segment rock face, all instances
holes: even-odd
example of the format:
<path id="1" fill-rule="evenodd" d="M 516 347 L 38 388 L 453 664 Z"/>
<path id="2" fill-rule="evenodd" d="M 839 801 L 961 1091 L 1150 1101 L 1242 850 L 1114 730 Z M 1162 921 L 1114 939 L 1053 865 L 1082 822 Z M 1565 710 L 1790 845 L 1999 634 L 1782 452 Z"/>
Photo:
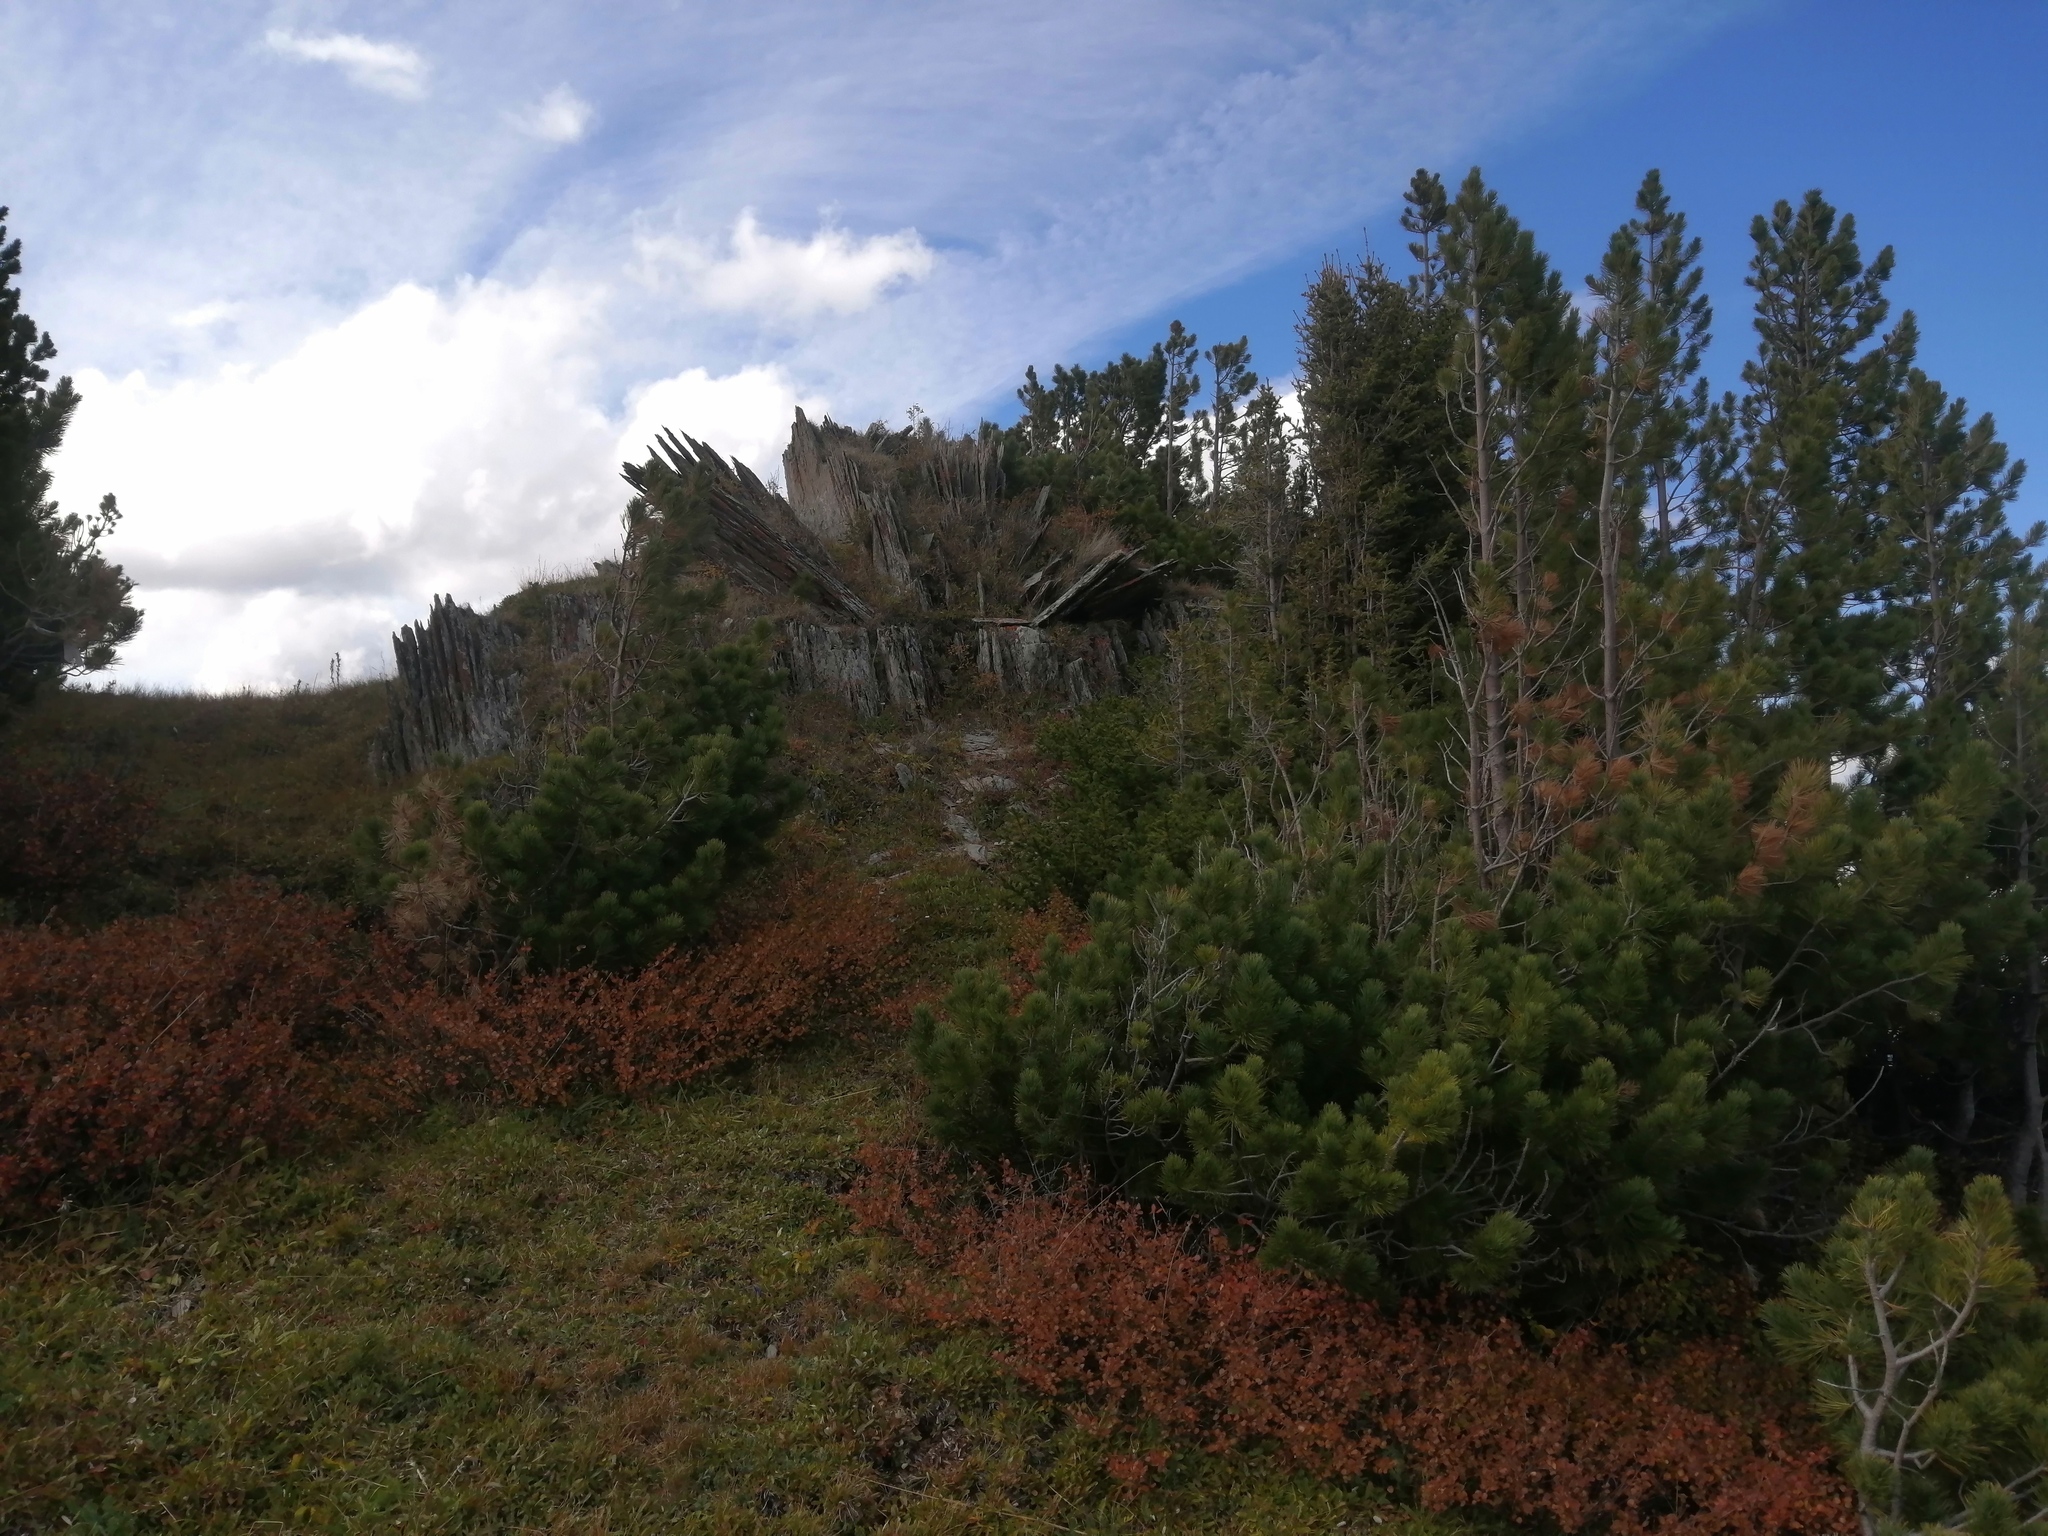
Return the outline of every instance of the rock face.
<path id="1" fill-rule="evenodd" d="M 890 711 L 923 715 L 950 689 L 973 683 L 1009 694 L 1040 693 L 1075 707 L 1129 687 L 1133 656 L 1160 648 L 1180 609 L 1169 595 L 1172 567 L 1127 544 L 1108 525 L 1052 516 L 1048 488 L 1003 486 L 999 433 L 949 439 L 926 422 L 900 432 L 857 431 L 797 413 L 783 461 L 787 497 L 696 439 L 665 431 L 644 464 L 624 467 L 626 481 L 653 507 L 675 506 L 701 530 L 703 560 L 736 586 L 804 616 L 782 619 L 776 655 L 794 691 L 827 693 L 864 718 Z M 390 720 L 372 748 L 372 770 L 389 779 L 423 771 L 439 756 L 466 759 L 526 750 L 535 740 L 527 716 L 542 700 L 522 697 L 523 669 L 573 667 L 592 652 L 605 604 L 597 597 L 550 592 L 521 594 L 509 622 L 436 598 L 429 620 L 393 636 L 398 673 Z"/>
<path id="2" fill-rule="evenodd" d="M 865 623 L 875 618 L 872 606 L 849 586 L 818 534 L 797 518 L 790 505 L 737 460 L 728 462 L 707 444 L 667 431 L 653 444 L 656 465 L 688 490 L 706 514 L 710 560 L 741 586 L 762 594 L 801 593 L 811 605 L 839 617 Z M 664 490 L 643 466 L 627 465 L 623 476 L 639 495 L 658 502 Z"/>
<path id="3" fill-rule="evenodd" d="M 827 543 L 844 543 L 851 537 L 860 488 L 843 453 L 835 451 L 822 430 L 797 407 L 790 444 L 783 454 L 784 480 L 787 499 L 797 519 L 816 536 Z"/>
<path id="4" fill-rule="evenodd" d="M 405 626 L 393 639 L 397 678 L 391 697 L 391 716 L 371 745 L 372 774 L 386 780 L 425 771 L 440 754 L 466 760 L 518 750 L 526 735 L 520 708 L 519 635 L 510 625 L 455 604 L 451 597 L 435 597 L 427 622 Z"/>
<path id="5" fill-rule="evenodd" d="M 936 681 L 918 630 L 913 626 L 838 627 L 795 620 L 783 626 L 779 653 L 794 692 L 817 691 L 836 697 L 866 719 L 890 708 L 923 714 L 937 695 Z"/>
<path id="6" fill-rule="evenodd" d="M 1126 688 L 1130 675 L 1130 659 L 1121 625 L 1051 628 L 1028 622 L 992 621 L 977 625 L 976 667 L 1004 693 L 1049 693 L 1075 708 Z"/>

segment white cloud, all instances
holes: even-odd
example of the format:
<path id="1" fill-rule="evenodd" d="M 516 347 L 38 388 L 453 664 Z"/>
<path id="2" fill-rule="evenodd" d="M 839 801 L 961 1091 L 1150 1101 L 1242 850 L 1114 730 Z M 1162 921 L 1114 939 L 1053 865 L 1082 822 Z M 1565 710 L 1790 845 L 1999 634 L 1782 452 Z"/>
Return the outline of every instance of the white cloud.
<path id="1" fill-rule="evenodd" d="M 622 424 L 597 404 L 591 346 L 601 293 L 545 280 L 520 289 L 492 282 L 466 284 L 447 297 L 404 284 L 267 368 L 229 367 L 210 377 L 160 385 L 139 372 L 115 379 L 81 371 L 82 406 L 55 466 L 62 503 L 84 505 L 113 489 L 126 514 L 109 550 L 137 581 L 145 628 L 124 654 L 123 679 L 214 688 L 283 686 L 324 676 L 328 656 L 339 650 L 352 675 L 379 669 L 394 627 L 424 615 L 435 592 L 485 606 L 540 570 L 580 566 L 615 546 L 626 491 L 617 476 L 621 461 L 640 458 L 658 427 L 682 429 L 766 471 L 774 468 L 798 394 L 779 370 L 758 366 L 721 378 L 696 367 L 633 392 Z"/>
<path id="2" fill-rule="evenodd" d="M 216 300 L 204 303 L 171 315 L 168 319 L 174 327 L 190 330 L 202 330 L 234 318 L 239 306 L 229 301 Z"/>
<path id="3" fill-rule="evenodd" d="M 944 420 L 1004 398 L 1024 365 L 1089 356 L 1103 335 L 1293 255 L 1350 244 L 1361 221 L 1384 217 L 1415 164 L 1458 170 L 1518 129 L 1569 106 L 1595 75 L 1643 77 L 1754 0 L 1315 0 L 1268 8 L 1210 0 L 1051 0 L 1016 15 L 983 5 L 850 8 L 805 0 L 722 7 L 461 1 L 405 9 L 406 43 L 314 29 L 270 32 L 270 55 L 338 68 L 357 85 L 415 102 L 406 112 L 343 112 L 298 71 L 252 65 L 246 9 L 102 4 L 79 27 L 67 7 L 0 6 L 0 169 L 30 249 L 30 309 L 55 335 L 86 399 L 58 471 L 65 505 L 86 507 L 111 488 L 130 512 L 116 552 L 142 577 L 148 618 L 127 670 L 153 680 L 226 684 L 321 676 L 329 653 L 384 655 L 389 625 L 417 616 L 432 589 L 488 602 L 539 566 L 572 564 L 610 546 L 623 493 L 615 474 L 660 424 L 702 436 L 771 473 L 796 400 L 863 422 L 920 401 Z M 582 95 L 607 105 L 601 136 Z"/>
<path id="4" fill-rule="evenodd" d="M 275 53 L 306 62 L 335 64 L 356 86 L 400 99 L 419 100 L 426 95 L 429 67 L 424 57 L 412 47 L 399 43 L 375 41 L 356 34 L 335 33 L 313 36 L 274 27 L 265 34 L 265 45 Z"/>
<path id="5" fill-rule="evenodd" d="M 513 116 L 521 130 L 542 141 L 558 144 L 569 144 L 581 141 L 594 121 L 594 108 L 565 84 L 553 89 L 537 103 Z"/>
<path id="6" fill-rule="evenodd" d="M 825 402 L 817 396 L 802 397 L 780 368 L 755 366 L 724 377 L 714 377 L 701 367 L 634 389 L 627 399 L 627 423 L 618 440 L 616 451 L 619 463 L 644 461 L 656 436 L 665 428 L 699 439 L 748 464 L 766 479 L 780 478 L 780 456 L 789 439 L 795 409 L 800 405 L 814 417 L 824 414 Z"/>
<path id="7" fill-rule="evenodd" d="M 678 271 L 697 300 L 713 310 L 754 313 L 781 320 L 805 319 L 824 313 L 850 315 L 870 308 L 893 287 L 929 277 L 937 258 L 913 228 L 857 240 L 848 231 L 826 224 L 805 243 L 763 232 L 753 208 L 741 212 L 722 254 L 703 243 L 671 236 L 643 236 L 636 244 L 646 272 L 658 280 L 665 268 Z"/>

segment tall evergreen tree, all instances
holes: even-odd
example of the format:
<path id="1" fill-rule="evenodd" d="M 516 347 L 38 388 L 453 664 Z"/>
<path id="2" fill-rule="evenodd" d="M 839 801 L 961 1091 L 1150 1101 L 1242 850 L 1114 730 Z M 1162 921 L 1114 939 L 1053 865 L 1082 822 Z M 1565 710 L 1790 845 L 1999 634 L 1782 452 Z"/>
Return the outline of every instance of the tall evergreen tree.
<path id="1" fill-rule="evenodd" d="M 1449 203 L 1441 176 L 1424 169 L 1417 169 L 1404 196 L 1404 210 L 1400 218 L 1401 228 L 1417 238 L 1406 247 L 1417 264 L 1417 273 L 1409 280 L 1418 294 L 1425 302 L 1435 301 L 1444 281 L 1442 242 L 1450 221 Z"/>
<path id="2" fill-rule="evenodd" d="M 100 554 L 100 541 L 115 528 L 120 514 L 111 494 L 103 499 L 95 515 L 63 514 L 49 498 L 51 478 L 48 462 L 60 446 L 80 399 L 68 376 L 49 382 L 55 345 L 24 311 L 17 281 L 22 271 L 22 242 L 7 240 L 6 207 L 0 207 L 0 709 L 29 702 L 39 687 L 71 674 L 110 666 L 118 648 L 138 631 L 142 617 L 130 601 L 132 586 L 119 567 Z"/>
<path id="3" fill-rule="evenodd" d="M 1475 167 L 1459 187 L 1441 244 L 1447 302 L 1457 319 L 1444 378 L 1460 440 L 1457 460 L 1468 539 L 1465 575 L 1469 629 L 1447 640 L 1466 714 L 1467 772 L 1464 794 L 1468 830 L 1482 883 L 1491 884 L 1520 863 L 1529 846 L 1521 834 L 1526 786 L 1513 736 L 1532 683 L 1527 651 L 1547 617 L 1539 615 L 1560 490 L 1573 462 L 1579 403 L 1576 324 L 1562 281 Z"/>
<path id="4" fill-rule="evenodd" d="M 1425 300 L 1369 257 L 1356 268 L 1327 263 L 1306 290 L 1298 329 L 1304 453 L 1311 483 L 1314 515 L 1306 524 L 1288 577 L 1297 624 L 1310 648 L 1348 665 L 1370 653 L 1398 697 L 1418 704 L 1431 692 L 1430 648 L 1438 636 L 1440 606 L 1461 612 L 1454 565 L 1464 540 L 1456 507 L 1442 495 L 1442 480 L 1455 447 L 1437 376 L 1450 347 L 1452 312 L 1439 300 Z"/>
<path id="5" fill-rule="evenodd" d="M 1894 263 L 1889 246 L 1865 264 L 1854 224 L 1812 190 L 1796 208 L 1784 201 L 1752 223 L 1753 256 L 1746 282 L 1756 295 L 1757 356 L 1743 368 L 1744 393 L 1735 409 L 1742 470 L 1722 491 L 1717 533 L 1730 561 L 1743 649 L 1775 666 L 1785 695 L 1832 730 L 1837 756 L 1864 761 L 1883 748 L 1891 699 L 1887 673 L 1897 630 L 1880 601 L 1893 576 L 1890 545 L 1879 536 L 1879 509 L 1867 458 L 1891 420 L 1902 375 L 1916 348 L 1916 329 L 1909 313 L 1887 337 L 1878 338 L 1890 306 L 1883 293 Z"/>
<path id="6" fill-rule="evenodd" d="M 1647 173 L 1636 195 L 1637 216 L 1629 227 L 1641 251 L 1645 280 L 1645 310 L 1638 329 L 1657 355 L 1647 386 L 1643 451 L 1656 518 L 1660 556 L 1671 559 L 1676 540 L 1691 529 L 1685 513 L 1691 456 L 1707 410 L 1706 380 L 1698 377 L 1710 335 L 1712 309 L 1704 289 L 1700 239 L 1688 238 L 1686 215 L 1673 210 L 1657 169 Z"/>

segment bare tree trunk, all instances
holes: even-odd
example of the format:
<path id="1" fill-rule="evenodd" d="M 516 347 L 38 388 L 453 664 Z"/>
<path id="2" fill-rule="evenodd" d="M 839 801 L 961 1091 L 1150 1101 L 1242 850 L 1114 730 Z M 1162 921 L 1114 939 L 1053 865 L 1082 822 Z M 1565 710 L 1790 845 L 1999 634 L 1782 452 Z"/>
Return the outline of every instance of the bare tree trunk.
<path id="1" fill-rule="evenodd" d="M 1669 492 L 1666 466 L 1660 462 L 1655 468 L 1654 481 L 1656 491 L 1660 554 L 1667 562 L 1671 556 L 1672 534 L 1669 513 Z"/>
<path id="2" fill-rule="evenodd" d="M 1619 597 L 1620 534 L 1616 521 L 1616 485 L 1615 404 L 1611 387 L 1604 430 L 1602 475 L 1597 516 L 1601 594 L 1603 734 L 1604 757 L 1611 763 L 1620 755 L 1621 718 L 1618 605 Z"/>
<path id="3" fill-rule="evenodd" d="M 1473 733 L 1475 803 L 1484 806 L 1484 820 L 1490 825 L 1496 854 L 1506 845 L 1507 732 L 1501 647 L 1487 638 L 1481 614 L 1480 649 L 1483 732 Z M 1474 407 L 1472 493 L 1479 561 L 1497 581 L 1498 527 L 1491 473 L 1489 382 L 1483 330 L 1475 318 L 1472 336 L 1472 382 Z M 1474 848 L 1484 870 L 1488 849 Z"/>

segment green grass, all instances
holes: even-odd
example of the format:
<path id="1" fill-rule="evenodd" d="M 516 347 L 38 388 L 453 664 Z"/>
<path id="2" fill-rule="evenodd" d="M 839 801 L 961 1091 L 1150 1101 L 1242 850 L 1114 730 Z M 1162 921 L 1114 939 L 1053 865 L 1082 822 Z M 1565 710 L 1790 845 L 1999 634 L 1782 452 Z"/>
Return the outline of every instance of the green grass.
<path id="1" fill-rule="evenodd" d="M 1255 1459 L 1180 1458 L 1160 1489 L 1130 1497 L 1102 1474 L 1102 1448 L 1004 1377 L 985 1339 L 925 1331 L 862 1299 L 901 1256 L 854 1229 L 835 1199 L 865 1135 L 901 1133 L 912 1114 L 905 1063 L 895 1042 L 824 1041 L 675 1099 L 633 1106 L 594 1104 L 554 1116 L 442 1114 L 338 1161 L 240 1170 L 137 1206 L 76 1212 L 0 1244 L 0 1530 L 197 1531 L 255 1530 L 877 1532 L 1000 1530 L 1324 1532 L 1404 1516 L 1369 1488 L 1346 1491 L 1275 1473 Z"/>
<path id="2" fill-rule="evenodd" d="M 1345 1490 L 1279 1473 L 1257 1458 L 1177 1455 L 1158 1488 L 1132 1496 L 1104 1474 L 1104 1448 L 1006 1376 L 989 1339 L 933 1331 L 867 1299 L 909 1260 L 886 1241 L 856 1232 L 837 1200 L 864 1139 L 906 1135 L 915 1123 L 913 1078 L 899 1038 L 823 1038 L 665 1100 L 527 1115 L 456 1104 L 334 1157 L 242 1165 L 129 1205 L 85 1208 L 0 1236 L 0 1532 L 309 1531 L 838 1533 L 1241 1531 L 1280 1534 L 1428 1525 L 1369 1486 Z M 1 748 L 128 774 L 161 804 L 152 857 L 179 884 L 241 870 L 329 889 L 347 873 L 346 835 L 387 801 L 365 771 L 367 744 L 386 707 L 380 684 L 275 698 L 57 694 L 19 722 Z M 939 821 L 963 776 L 988 770 L 962 748 L 961 731 L 996 725 L 1021 743 L 1022 719 L 858 722 L 817 700 L 795 709 L 799 764 L 823 788 L 789 836 L 791 849 L 883 878 L 904 900 L 918 976 L 928 983 L 1007 952 L 1015 915 L 997 877 L 968 863 Z M 1004 767 L 1031 794 L 1038 772 L 1022 749 Z"/>
<path id="3" fill-rule="evenodd" d="M 220 696 L 51 690 L 0 729 L 0 762 L 24 760 L 86 768 L 126 780 L 155 803 L 155 825 L 146 844 L 147 876 L 172 891 L 241 871 L 278 879 L 290 886 L 340 895 L 348 890 L 354 867 L 347 840 L 358 825 L 387 808 L 392 790 L 374 784 L 367 765 L 370 742 L 388 713 L 388 684 L 374 680 L 330 690 Z"/>

